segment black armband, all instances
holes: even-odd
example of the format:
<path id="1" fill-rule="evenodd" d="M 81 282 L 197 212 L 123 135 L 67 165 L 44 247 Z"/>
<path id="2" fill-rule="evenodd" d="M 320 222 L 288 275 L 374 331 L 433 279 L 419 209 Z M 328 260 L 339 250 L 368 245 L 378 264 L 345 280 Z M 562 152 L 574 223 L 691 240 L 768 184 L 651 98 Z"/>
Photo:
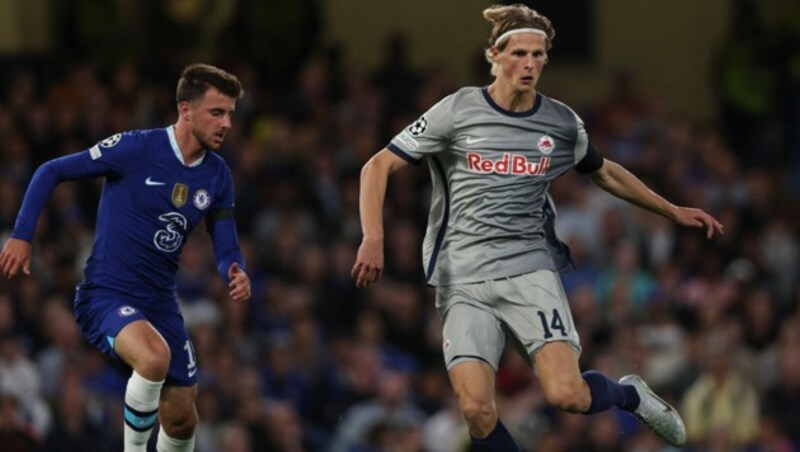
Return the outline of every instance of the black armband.
<path id="1" fill-rule="evenodd" d="M 233 209 L 216 209 L 218 210 L 213 210 L 207 214 L 206 219 L 206 224 L 210 225 L 220 220 L 229 219 L 233 219 Z"/>
<path id="2" fill-rule="evenodd" d="M 576 171 L 582 174 L 592 173 L 600 169 L 603 165 L 604 159 L 601 153 L 590 143 L 588 142 L 586 154 L 575 167 Z"/>

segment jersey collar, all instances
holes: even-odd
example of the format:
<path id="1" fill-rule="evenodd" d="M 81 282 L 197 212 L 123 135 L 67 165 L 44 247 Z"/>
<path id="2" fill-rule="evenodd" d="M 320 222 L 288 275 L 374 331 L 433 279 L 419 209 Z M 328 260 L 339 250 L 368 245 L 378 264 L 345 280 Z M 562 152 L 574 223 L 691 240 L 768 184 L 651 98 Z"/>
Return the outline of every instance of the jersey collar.
<path id="1" fill-rule="evenodd" d="M 175 137 L 174 126 L 170 126 L 166 128 L 166 129 L 169 140 L 174 153 L 177 159 L 185 166 L 187 166 L 178 146 L 177 142 Z M 194 162 L 187 167 L 196 167 L 202 163 L 207 152 L 204 150 L 201 156 Z"/>
<path id="2" fill-rule="evenodd" d="M 489 93 L 487 85 L 481 88 L 483 96 L 489 105 L 498 112 L 507 116 L 516 117 L 526 117 L 534 115 L 540 108 L 542 101 L 542 95 L 537 91 L 533 107 L 529 111 L 516 112 L 510 111 L 505 109 L 496 103 Z"/>

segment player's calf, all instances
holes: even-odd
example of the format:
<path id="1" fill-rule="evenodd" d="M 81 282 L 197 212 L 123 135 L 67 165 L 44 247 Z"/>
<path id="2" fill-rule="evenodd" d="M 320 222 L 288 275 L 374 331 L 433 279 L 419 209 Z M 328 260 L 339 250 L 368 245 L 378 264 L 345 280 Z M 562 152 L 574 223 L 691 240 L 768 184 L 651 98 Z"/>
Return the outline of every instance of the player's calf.
<path id="1" fill-rule="evenodd" d="M 160 420 L 161 426 L 161 430 L 171 437 L 179 439 L 186 439 L 191 438 L 194 434 L 198 419 L 198 418 L 194 410 L 169 417 L 162 415 Z"/>
<path id="2" fill-rule="evenodd" d="M 124 418 L 125 422 L 124 433 L 124 451 L 129 452 L 144 451 L 152 430 L 158 418 L 158 406 L 160 394 L 164 381 L 151 381 L 143 377 L 134 371 L 127 384 L 125 398 Z"/>
<path id="3" fill-rule="evenodd" d="M 162 428 L 159 432 L 156 447 L 157 452 L 187 452 L 194 451 L 195 438 L 193 433 L 194 429 L 193 427 L 191 436 L 186 439 L 177 438 L 169 434 Z"/>
<path id="4" fill-rule="evenodd" d="M 197 386 L 170 386 L 163 387 L 159 408 L 159 419 L 161 426 L 158 436 L 157 447 L 158 452 L 169 452 L 190 451 L 194 450 L 194 435 L 198 419 L 195 404 L 197 392 Z"/>
<path id="5" fill-rule="evenodd" d="M 576 379 L 567 380 L 563 380 L 549 381 L 543 385 L 544 396 L 550 405 L 561 410 L 573 413 L 580 413 L 584 412 L 589 408 L 590 402 L 590 395 L 585 385 L 581 379 L 575 380 Z"/>
<path id="6" fill-rule="evenodd" d="M 615 406 L 628 411 L 634 410 L 640 403 L 640 399 L 638 393 L 632 386 L 615 382 L 600 372 L 593 370 L 583 372 L 582 376 L 589 390 L 591 399 L 591 403 L 584 412 L 584 414 L 593 414 L 603 412 Z"/>

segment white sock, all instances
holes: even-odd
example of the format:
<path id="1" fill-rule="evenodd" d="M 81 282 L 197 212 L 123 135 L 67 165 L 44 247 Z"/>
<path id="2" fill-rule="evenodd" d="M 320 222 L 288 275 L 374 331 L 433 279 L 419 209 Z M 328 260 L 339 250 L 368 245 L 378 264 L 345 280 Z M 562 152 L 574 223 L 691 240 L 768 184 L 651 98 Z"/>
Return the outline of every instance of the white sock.
<path id="1" fill-rule="evenodd" d="M 195 439 L 194 434 L 191 438 L 182 440 L 170 437 L 165 431 L 163 427 L 159 430 L 156 448 L 157 452 L 189 452 L 194 451 Z"/>
<path id="2" fill-rule="evenodd" d="M 153 427 L 157 421 L 157 413 L 160 394 L 164 381 L 154 382 L 147 380 L 134 371 L 127 384 L 125 398 L 125 405 L 124 448 L 125 452 L 144 452 Z"/>

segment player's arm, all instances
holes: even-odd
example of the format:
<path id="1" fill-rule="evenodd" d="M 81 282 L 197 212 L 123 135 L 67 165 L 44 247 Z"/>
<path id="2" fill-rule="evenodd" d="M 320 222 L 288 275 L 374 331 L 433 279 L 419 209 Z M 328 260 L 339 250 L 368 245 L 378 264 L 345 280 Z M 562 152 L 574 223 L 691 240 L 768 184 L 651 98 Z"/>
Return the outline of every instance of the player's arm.
<path id="1" fill-rule="evenodd" d="M 226 166 L 221 178 L 222 184 L 216 202 L 205 218 L 206 227 L 212 241 L 218 271 L 222 278 L 228 283 L 230 297 L 235 301 L 245 301 L 249 299 L 251 294 L 250 280 L 245 270 L 245 264 L 240 250 L 236 225 L 233 210 L 235 195 L 234 197 L 233 181 L 229 170 Z"/>
<path id="2" fill-rule="evenodd" d="M 362 169 L 360 181 L 359 208 L 363 238 L 351 274 L 356 280 L 357 287 L 363 287 L 378 280 L 382 275 L 384 261 L 383 250 L 384 231 L 383 226 L 383 208 L 388 178 L 390 174 L 400 168 L 409 165 L 408 161 L 388 149 L 384 148 L 367 162 Z"/>
<path id="3" fill-rule="evenodd" d="M 381 278 L 384 265 L 383 242 L 384 237 L 383 222 L 383 209 L 388 178 L 391 173 L 409 164 L 420 164 L 425 156 L 443 152 L 452 141 L 455 95 L 449 95 L 433 106 L 423 115 L 408 127 L 397 134 L 387 146 L 371 158 L 362 168 L 360 182 L 359 207 L 363 239 L 358 251 L 356 261 L 351 271 L 351 276 L 356 278 L 356 287 L 363 287 Z"/>
<path id="4" fill-rule="evenodd" d="M 95 162 L 90 149 L 79 153 L 72 154 L 51 160 L 37 168 L 28 187 L 11 236 L 6 242 L 0 252 L 0 267 L 6 277 L 11 278 L 17 275 L 20 269 L 26 274 L 30 274 L 30 267 L 31 245 L 39 216 L 48 202 L 53 191 L 58 184 L 64 181 L 81 179 L 111 174 L 113 167 Z"/>
<path id="5" fill-rule="evenodd" d="M 232 209 L 218 209 L 210 212 L 206 218 L 207 229 L 211 237 L 218 271 L 220 275 L 229 285 L 229 294 L 234 301 L 245 301 L 250 298 L 251 290 L 249 278 L 245 270 L 244 260 L 240 251 L 237 231 Z"/>
<path id="6" fill-rule="evenodd" d="M 617 197 L 640 207 L 668 218 L 678 224 L 684 226 L 703 228 L 707 229 L 707 238 L 711 238 L 715 232 L 723 233 L 723 226 L 712 216 L 700 209 L 676 206 L 651 190 L 639 179 L 620 165 L 600 156 L 600 167 L 588 174 L 592 181 L 598 186 L 607 192 Z M 580 171 L 581 163 L 576 168 Z M 587 152 L 587 158 L 591 158 Z"/>

